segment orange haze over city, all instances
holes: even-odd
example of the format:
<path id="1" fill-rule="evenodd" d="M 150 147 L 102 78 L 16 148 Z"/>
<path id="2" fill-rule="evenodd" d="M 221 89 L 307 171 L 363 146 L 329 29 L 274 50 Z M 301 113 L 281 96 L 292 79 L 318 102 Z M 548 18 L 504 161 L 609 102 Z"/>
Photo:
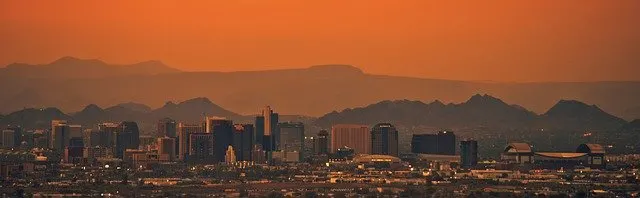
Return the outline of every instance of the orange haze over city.
<path id="1" fill-rule="evenodd" d="M 0 3 L 0 66 L 18 62 L 37 64 L 47 63 L 63 56 L 100 59 L 107 62 L 127 64 L 149 60 L 159 60 L 182 71 L 235 71 L 298 68 L 321 64 L 348 64 L 356 66 L 368 73 L 457 80 L 481 80 L 515 82 L 563 81 L 640 81 L 640 1 L 630 0 L 608 1 L 591 0 L 581 1 L 439 1 L 416 0 L 396 1 L 349 1 L 251 0 L 229 1 L 32 1 L 5 0 Z"/>

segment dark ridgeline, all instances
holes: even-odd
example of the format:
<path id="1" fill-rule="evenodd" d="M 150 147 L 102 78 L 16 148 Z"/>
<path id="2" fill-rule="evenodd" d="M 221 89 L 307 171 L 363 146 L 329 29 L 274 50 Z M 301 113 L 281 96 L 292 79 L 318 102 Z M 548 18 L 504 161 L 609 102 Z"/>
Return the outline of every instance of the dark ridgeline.
<path id="1" fill-rule="evenodd" d="M 324 65 L 298 69 L 240 72 L 182 72 L 169 68 L 157 61 L 150 61 L 130 66 L 110 65 L 98 60 L 85 60 L 69 57 L 65 57 L 53 63 L 42 65 L 12 64 L 5 68 L 0 67 L 0 78 L 5 80 L 0 85 L 0 90 L 13 90 L 0 95 L 0 112 L 5 114 L 27 107 L 37 107 L 49 104 L 59 104 L 59 108 L 72 111 L 78 111 L 88 104 L 111 104 L 115 101 L 131 101 L 133 96 L 137 102 L 157 106 L 172 98 L 208 97 L 224 104 L 233 105 L 227 107 L 243 112 L 254 112 L 254 107 L 243 104 L 262 104 L 266 99 L 283 110 L 303 112 L 308 115 L 320 115 L 337 108 L 345 108 L 357 104 L 366 104 L 371 101 L 379 100 L 381 95 L 404 96 L 423 99 L 438 98 L 445 101 L 462 101 L 473 93 L 491 93 L 513 102 L 527 107 L 537 112 L 542 112 L 552 104 L 548 102 L 570 97 L 584 101 L 597 101 L 599 106 L 630 120 L 639 117 L 631 117 L 640 98 L 640 82 L 605 82 L 495 83 L 458 81 L 374 75 L 365 73 L 355 67 L 347 65 Z M 208 88 L 223 83 L 229 91 L 221 92 L 201 92 Z M 292 101 L 290 94 L 274 94 L 284 89 L 297 91 L 297 99 Z M 359 93 L 349 95 L 348 101 L 341 97 L 331 97 L 353 92 L 355 90 Z M 245 90 L 250 86 L 253 91 L 240 94 L 236 90 Z M 317 101 L 318 98 L 325 98 L 324 102 L 317 102 L 310 106 L 308 101 Z M 168 95 L 166 89 L 181 90 Z M 65 92 L 52 92 L 47 90 L 65 89 Z M 175 116 L 169 116 L 177 120 L 188 121 Z M 67 96 L 82 96 L 70 100 Z M 24 81 L 33 78 L 41 79 L 37 81 Z M 385 121 L 380 120 L 372 124 Z M 401 123 L 391 122 L 397 125 Z"/>
<path id="2" fill-rule="evenodd" d="M 466 168 L 471 168 L 477 165 L 478 161 L 478 142 L 474 140 L 464 140 L 460 142 L 460 154 L 461 158 L 460 159 L 460 163 L 461 167 Z"/>
<path id="3" fill-rule="evenodd" d="M 252 153 L 254 142 L 253 138 L 254 136 L 254 128 L 252 124 L 234 124 L 233 141 L 233 148 L 235 152 L 237 162 L 238 161 L 252 161 Z"/>
<path id="4" fill-rule="evenodd" d="M 418 101 L 401 100 L 391 101 L 384 101 L 364 107 L 344 110 L 340 112 L 333 112 L 318 118 L 315 124 L 322 127 L 329 127 L 335 124 L 352 123 L 371 125 L 385 121 L 406 127 L 415 126 L 426 126 L 442 128 L 476 127 L 480 126 L 493 129 L 554 129 L 570 131 L 601 130 L 616 130 L 628 122 L 605 112 L 593 105 L 587 105 L 581 102 L 562 100 L 544 114 L 538 115 L 520 106 L 507 104 L 501 100 L 488 95 L 475 95 L 467 101 L 459 104 L 443 104 L 439 100 L 428 104 Z"/>
<path id="5" fill-rule="evenodd" d="M 388 123 L 379 123 L 374 126 L 371 131 L 371 146 L 372 146 L 371 150 L 372 154 L 379 154 L 384 155 L 399 156 L 398 149 L 398 132 L 392 124 Z"/>
<path id="6" fill-rule="evenodd" d="M 329 141 L 328 136 L 329 134 L 327 130 L 321 129 L 317 136 L 318 140 L 317 141 L 318 145 L 317 147 L 318 149 L 317 154 L 329 154 Z"/>
<path id="7" fill-rule="evenodd" d="M 447 131 L 442 131 L 435 134 L 414 134 L 411 141 L 411 152 L 414 153 L 426 154 L 449 155 L 455 155 L 456 147 L 456 138 L 453 132 Z"/>

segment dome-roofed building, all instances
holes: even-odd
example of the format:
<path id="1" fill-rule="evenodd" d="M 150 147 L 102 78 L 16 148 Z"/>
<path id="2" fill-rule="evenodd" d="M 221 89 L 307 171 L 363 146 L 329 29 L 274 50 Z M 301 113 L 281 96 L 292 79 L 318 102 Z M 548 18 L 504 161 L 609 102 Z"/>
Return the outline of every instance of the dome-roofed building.
<path id="1" fill-rule="evenodd" d="M 371 155 L 361 154 L 353 158 L 352 162 L 359 165 L 363 165 L 366 168 L 375 168 L 377 169 L 392 168 L 400 167 L 402 162 L 400 158 L 394 156 L 386 155 L 377 155 L 375 154 Z"/>
<path id="2" fill-rule="evenodd" d="M 512 163 L 520 163 L 518 164 L 530 163 L 533 161 L 532 156 L 533 158 L 533 153 L 531 147 L 528 143 L 511 143 L 507 145 L 507 146 L 504 150 L 501 157 L 503 161 L 506 161 Z"/>
<path id="3" fill-rule="evenodd" d="M 563 168 L 573 168 L 579 166 L 584 166 L 594 168 L 604 168 L 604 158 L 605 152 L 604 147 L 598 144 L 582 144 L 578 146 L 575 152 L 534 152 L 529 144 L 525 143 L 510 143 L 505 148 L 502 154 L 502 160 L 508 163 L 516 163 L 520 164 L 531 163 L 540 168 L 554 169 Z"/>

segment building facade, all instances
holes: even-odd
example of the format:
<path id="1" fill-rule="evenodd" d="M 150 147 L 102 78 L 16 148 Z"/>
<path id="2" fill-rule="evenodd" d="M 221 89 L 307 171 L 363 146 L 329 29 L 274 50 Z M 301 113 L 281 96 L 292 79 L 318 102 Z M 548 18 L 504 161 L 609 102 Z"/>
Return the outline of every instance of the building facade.
<path id="1" fill-rule="evenodd" d="M 374 126 L 371 131 L 371 147 L 372 145 L 371 152 L 372 154 L 385 155 L 398 156 L 398 132 L 394 126 L 388 123 L 381 123 Z"/>
<path id="2" fill-rule="evenodd" d="M 371 134 L 367 126 L 363 125 L 343 124 L 339 124 L 332 127 L 331 138 L 331 152 L 335 154 L 338 148 L 348 147 L 354 149 L 355 154 L 371 154 Z"/>

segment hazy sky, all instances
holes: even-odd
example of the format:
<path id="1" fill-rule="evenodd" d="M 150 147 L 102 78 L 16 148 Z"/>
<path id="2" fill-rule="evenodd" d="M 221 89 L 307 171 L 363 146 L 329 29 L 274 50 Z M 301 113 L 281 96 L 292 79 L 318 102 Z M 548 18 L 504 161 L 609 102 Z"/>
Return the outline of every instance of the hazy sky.
<path id="1" fill-rule="evenodd" d="M 46 63 L 66 55 L 84 58 L 97 58 L 113 63 L 130 63 L 153 59 L 160 60 L 173 67 L 189 71 L 232 71 L 306 67 L 310 65 L 338 63 L 358 66 L 368 73 L 448 79 L 508 81 L 571 81 L 640 80 L 640 0 L 518 1 L 453 1 L 405 0 L 400 1 L 350 0 L 279 0 L 187 1 L 48 1 L 1 0 L 0 5 L 0 66 L 15 62 Z"/>

